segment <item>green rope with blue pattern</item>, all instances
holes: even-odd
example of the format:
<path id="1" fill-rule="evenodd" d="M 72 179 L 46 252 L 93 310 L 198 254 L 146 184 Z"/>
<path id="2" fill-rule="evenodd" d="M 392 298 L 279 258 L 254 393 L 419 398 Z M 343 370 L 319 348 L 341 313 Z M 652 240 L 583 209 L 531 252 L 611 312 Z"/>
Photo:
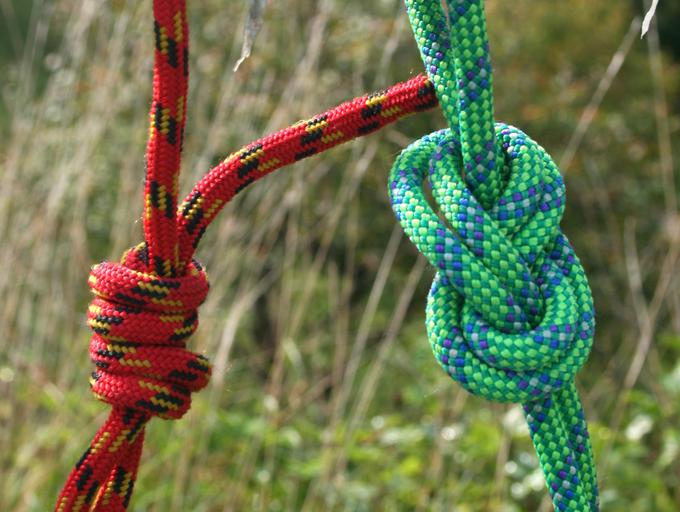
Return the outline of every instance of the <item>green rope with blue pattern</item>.
<path id="1" fill-rule="evenodd" d="M 585 272 L 559 225 L 565 206 L 565 186 L 557 166 L 541 146 L 515 127 L 494 122 L 491 66 L 482 0 L 449 0 L 447 14 L 438 0 L 406 0 L 408 15 L 428 74 L 450 128 L 427 135 L 404 149 L 391 170 L 389 191 L 393 209 L 409 238 L 437 269 L 427 303 L 427 332 L 434 354 L 444 370 L 470 392 L 493 401 L 522 403 L 532 439 L 556 510 L 598 511 L 598 493 L 593 456 L 582 407 L 573 378 L 587 359 L 594 334 L 594 307 Z M 438 208 L 434 212 L 422 187 L 426 178 Z"/>

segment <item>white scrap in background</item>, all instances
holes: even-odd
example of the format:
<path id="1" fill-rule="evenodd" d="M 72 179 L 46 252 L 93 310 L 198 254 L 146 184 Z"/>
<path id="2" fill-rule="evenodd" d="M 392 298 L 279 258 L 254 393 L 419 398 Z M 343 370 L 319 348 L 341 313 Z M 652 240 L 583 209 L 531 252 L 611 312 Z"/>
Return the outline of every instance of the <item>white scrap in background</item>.
<path id="1" fill-rule="evenodd" d="M 234 72 L 238 70 L 239 66 L 250 56 L 254 41 L 262 26 L 263 22 L 263 15 L 266 4 L 266 0 L 251 0 L 250 7 L 244 29 L 244 38 L 240 57 L 236 63 L 233 69 Z"/>
<path id="2" fill-rule="evenodd" d="M 631 441 L 638 441 L 653 429 L 653 421 L 651 417 L 645 414 L 637 415 L 626 428 L 625 433 L 626 438 Z"/>
<path id="3" fill-rule="evenodd" d="M 650 8 L 644 18 L 642 25 L 641 38 L 645 36 L 649 29 L 650 25 L 655 13 L 659 0 L 653 0 Z"/>

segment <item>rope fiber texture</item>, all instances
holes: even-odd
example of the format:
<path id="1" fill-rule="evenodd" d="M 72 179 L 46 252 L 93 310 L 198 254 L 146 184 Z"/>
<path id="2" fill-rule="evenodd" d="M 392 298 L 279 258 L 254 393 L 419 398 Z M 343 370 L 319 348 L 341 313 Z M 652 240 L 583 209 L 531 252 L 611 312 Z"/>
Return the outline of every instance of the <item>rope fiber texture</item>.
<path id="1" fill-rule="evenodd" d="M 406 3 L 429 78 L 420 75 L 382 91 L 353 100 L 252 143 L 227 158 L 200 180 L 183 202 L 178 205 L 178 179 L 185 120 L 188 74 L 188 32 L 185 0 L 153 0 L 155 56 L 144 204 L 144 242 L 126 252 L 119 263 L 105 262 L 92 268 L 89 283 L 95 297 L 86 314 L 93 335 L 89 351 L 95 367 L 90 383 L 96 397 L 112 405 L 112 411 L 69 476 L 55 506 L 55 511 L 125 511 L 130 502 L 142 451 L 146 423 L 153 417 L 179 419 L 190 407 L 192 393 L 206 387 L 211 371 L 207 358 L 186 349 L 186 341 L 198 326 L 197 310 L 209 290 L 206 272 L 192 257 L 207 226 L 233 196 L 258 179 L 279 168 L 379 129 L 410 113 L 441 105 L 450 128 L 424 137 L 405 150 L 392 168 L 390 191 L 393 206 L 408 235 L 438 269 L 427 307 L 428 335 L 440 365 L 470 391 L 497 401 L 522 403 L 554 503 L 559 510 L 597 510 L 597 488 L 588 435 L 573 377 L 588 356 L 594 329 L 592 299 L 582 267 L 558 226 L 564 207 L 564 184 L 552 160 L 538 145 L 516 128 L 494 123 L 490 65 L 481 1 L 460 1 L 452 6 L 447 20 L 439 1 Z M 445 222 L 430 208 L 421 188 L 426 177 Z"/>
<path id="2" fill-rule="evenodd" d="M 212 370 L 207 359 L 186 349 L 186 341 L 198 326 L 197 308 L 204 301 L 209 287 L 206 273 L 192 257 L 206 228 L 228 201 L 248 185 L 279 168 L 381 128 L 406 115 L 434 107 L 438 103 L 431 82 L 423 74 L 382 91 L 359 97 L 252 143 L 227 158 L 200 180 L 182 203 L 178 205 L 178 180 L 185 119 L 188 78 L 188 31 L 185 0 L 153 0 L 155 46 L 153 100 L 151 105 L 144 207 L 144 242 L 126 252 L 120 262 L 105 262 L 93 267 L 88 281 L 95 297 L 87 312 L 88 324 L 93 332 L 89 352 L 95 368 L 90 381 L 94 396 L 112 405 L 111 412 L 72 471 L 54 507 L 57 512 L 100 511 L 125 511 L 130 503 L 143 446 L 146 423 L 154 416 L 178 420 L 190 407 L 192 393 L 206 387 Z"/>
<path id="3" fill-rule="evenodd" d="M 590 289 L 582 266 L 559 226 L 565 208 L 565 186 L 557 166 L 543 148 L 516 127 L 494 122 L 491 62 L 482 0 L 449 0 L 447 13 L 439 0 L 406 0 L 408 13 L 428 76 L 433 83 L 449 128 L 425 136 L 402 151 L 391 170 L 389 192 L 394 211 L 408 236 L 437 270 L 427 302 L 427 332 L 435 357 L 446 372 L 470 392 L 493 401 L 522 403 L 531 436 L 556 510 L 598 511 L 598 492 L 593 457 L 583 411 L 573 378 L 587 359 L 594 334 L 594 310 Z M 432 208 L 422 185 L 427 180 L 437 209 Z"/>

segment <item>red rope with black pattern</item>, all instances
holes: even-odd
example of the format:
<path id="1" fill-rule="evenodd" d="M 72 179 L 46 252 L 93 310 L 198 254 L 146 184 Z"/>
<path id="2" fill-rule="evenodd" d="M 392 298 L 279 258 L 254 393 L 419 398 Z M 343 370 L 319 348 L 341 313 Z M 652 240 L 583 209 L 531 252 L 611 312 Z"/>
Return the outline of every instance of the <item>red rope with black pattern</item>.
<path id="1" fill-rule="evenodd" d="M 93 331 L 89 352 L 96 368 L 90 381 L 94 395 L 113 406 L 110 414 L 72 471 L 58 499 L 55 510 L 62 512 L 89 510 L 125 511 L 129 504 L 141 456 L 146 422 L 153 416 L 169 419 L 179 419 L 190 407 L 191 393 L 206 387 L 211 371 L 207 358 L 186 349 L 186 340 L 198 326 L 197 310 L 209 290 L 205 272 L 192 256 L 207 226 L 230 199 L 249 184 L 279 168 L 378 129 L 410 113 L 434 107 L 436 99 L 430 82 L 422 75 L 379 92 L 353 100 L 252 143 L 227 158 L 200 180 L 181 205 L 177 206 L 179 170 L 185 123 L 188 77 L 188 32 L 185 0 L 154 0 L 155 52 L 150 134 L 147 149 L 144 224 L 145 242 L 127 251 L 119 263 L 105 262 L 93 267 L 88 281 L 95 297 L 88 310 L 88 324 Z"/>

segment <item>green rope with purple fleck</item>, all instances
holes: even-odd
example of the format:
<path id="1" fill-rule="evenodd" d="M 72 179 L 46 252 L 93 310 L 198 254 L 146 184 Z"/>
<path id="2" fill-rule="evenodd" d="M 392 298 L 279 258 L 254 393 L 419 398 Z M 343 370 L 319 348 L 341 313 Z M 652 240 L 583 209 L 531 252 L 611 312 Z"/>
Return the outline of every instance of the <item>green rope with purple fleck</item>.
<path id="1" fill-rule="evenodd" d="M 594 307 L 585 272 L 559 225 L 565 206 L 565 186 L 557 166 L 541 146 L 515 127 L 494 122 L 491 66 L 482 0 L 449 0 L 447 16 L 439 0 L 424 1 L 406 0 L 408 13 L 427 73 L 433 83 L 449 128 L 427 135 L 404 149 L 391 170 L 389 192 L 393 208 L 410 239 L 438 270 L 427 303 L 427 332 L 434 354 L 444 370 L 470 392 L 494 401 L 522 403 L 532 439 L 556 510 L 598 511 L 598 493 L 594 463 L 584 413 L 573 379 L 588 357 L 594 334 Z M 422 187 L 427 179 L 439 211 L 433 211 Z"/>

